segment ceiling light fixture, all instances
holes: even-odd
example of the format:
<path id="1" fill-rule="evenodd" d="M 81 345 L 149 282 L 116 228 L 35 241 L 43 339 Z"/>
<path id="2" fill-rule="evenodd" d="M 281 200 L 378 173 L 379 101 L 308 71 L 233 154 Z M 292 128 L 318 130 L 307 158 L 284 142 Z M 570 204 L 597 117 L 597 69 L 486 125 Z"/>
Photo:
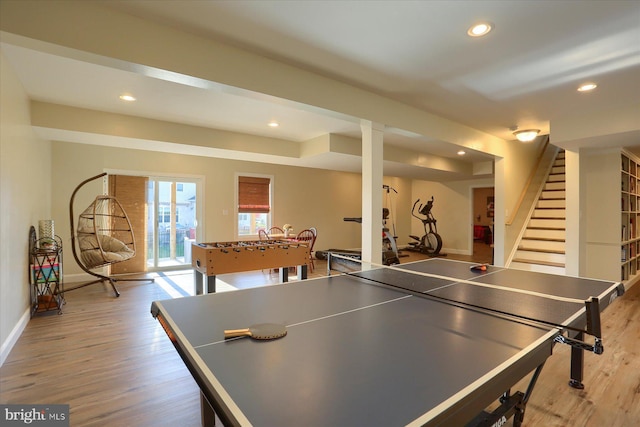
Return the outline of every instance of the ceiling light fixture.
<path id="1" fill-rule="evenodd" d="M 279 123 L 274 121 L 272 121 L 268 123 L 268 126 L 274 128 L 278 127 L 279 125 Z"/>
<path id="2" fill-rule="evenodd" d="M 460 150 L 456 153 L 460 156 L 462 156 L 466 154 L 467 153 L 463 150 Z"/>
<path id="3" fill-rule="evenodd" d="M 492 29 L 492 25 L 486 22 L 483 22 L 475 24 L 473 26 L 468 29 L 467 34 L 472 37 L 480 37 L 485 35 L 491 31 Z"/>
<path id="4" fill-rule="evenodd" d="M 131 101 L 136 101 L 136 98 L 132 96 L 127 94 L 122 94 L 124 95 L 120 95 L 119 98 L 124 101 L 133 102 Z"/>
<path id="5" fill-rule="evenodd" d="M 586 92 L 594 90 L 597 86 L 597 84 L 593 83 L 588 83 L 581 85 L 577 90 L 580 92 Z"/>
<path id="6" fill-rule="evenodd" d="M 534 140 L 538 135 L 540 131 L 541 130 L 535 129 L 529 129 L 525 130 L 521 130 L 513 132 L 514 135 L 519 141 L 524 142 L 530 142 Z"/>

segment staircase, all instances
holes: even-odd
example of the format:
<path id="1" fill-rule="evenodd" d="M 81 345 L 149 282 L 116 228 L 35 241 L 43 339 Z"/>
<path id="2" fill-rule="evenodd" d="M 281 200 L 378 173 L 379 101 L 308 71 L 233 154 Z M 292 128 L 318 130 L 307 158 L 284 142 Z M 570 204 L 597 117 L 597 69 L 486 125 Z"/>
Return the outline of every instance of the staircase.
<path id="1" fill-rule="evenodd" d="M 565 197 L 565 153 L 563 149 L 557 154 L 552 167 L 519 243 L 510 267 L 526 270 L 557 274 L 565 274 L 565 261 L 566 257 L 565 250 L 565 225 L 566 221 L 565 212 L 566 201 Z"/>

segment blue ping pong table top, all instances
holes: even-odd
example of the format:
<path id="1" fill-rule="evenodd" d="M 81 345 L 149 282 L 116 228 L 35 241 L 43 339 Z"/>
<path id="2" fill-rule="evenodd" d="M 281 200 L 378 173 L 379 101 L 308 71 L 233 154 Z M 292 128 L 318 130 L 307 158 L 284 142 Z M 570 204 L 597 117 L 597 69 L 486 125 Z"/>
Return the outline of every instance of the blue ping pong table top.
<path id="1" fill-rule="evenodd" d="M 412 273 L 404 270 L 523 289 L 580 299 L 596 296 L 603 302 L 602 309 L 615 297 L 619 283 L 542 274 L 492 267 L 481 273 L 470 272 L 469 263 L 438 259 L 361 272 L 378 280 L 403 282 L 409 291 L 376 284 L 362 277 L 342 275 L 230 292 L 154 302 L 151 313 L 160 320 L 203 393 L 225 425 L 288 426 L 328 426 L 464 425 L 513 385 L 543 363 L 551 355 L 556 329 L 512 320 L 415 295 L 427 291 L 458 297 L 481 290 L 491 305 L 502 299 L 508 308 L 519 307 L 528 314 L 551 316 L 553 322 L 577 325 L 585 321 L 584 306 L 575 302 L 558 302 L 536 296 L 483 287 L 476 288 L 465 282 L 452 285 L 455 280 Z M 246 339 L 224 340 L 223 331 L 265 322 L 287 324 L 288 335 L 272 342 Z"/>

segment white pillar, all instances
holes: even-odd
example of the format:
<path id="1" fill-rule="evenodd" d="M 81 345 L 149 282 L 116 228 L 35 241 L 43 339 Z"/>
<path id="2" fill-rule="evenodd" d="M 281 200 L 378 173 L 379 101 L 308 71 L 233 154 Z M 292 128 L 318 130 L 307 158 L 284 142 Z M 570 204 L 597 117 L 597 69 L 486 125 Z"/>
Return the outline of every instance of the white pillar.
<path id="1" fill-rule="evenodd" d="M 580 248 L 583 247 L 581 240 L 581 236 L 586 236 L 581 219 L 581 211 L 580 166 L 580 154 L 576 151 L 565 150 L 565 225 L 565 274 L 572 276 L 581 276 L 585 273 L 584 268 L 582 268 Z"/>
<path id="2" fill-rule="evenodd" d="M 499 266 L 505 266 L 507 258 L 505 251 L 505 241 L 506 231 L 505 227 L 506 219 L 512 213 L 507 211 L 505 200 L 506 189 L 505 160 L 503 157 L 495 160 L 494 169 L 495 167 L 494 180 L 494 226 L 493 230 L 494 252 L 494 265 Z"/>
<path id="3" fill-rule="evenodd" d="M 362 256 L 362 262 L 382 263 L 382 213 L 383 157 L 383 146 L 384 124 L 361 120 L 362 138 Z"/>

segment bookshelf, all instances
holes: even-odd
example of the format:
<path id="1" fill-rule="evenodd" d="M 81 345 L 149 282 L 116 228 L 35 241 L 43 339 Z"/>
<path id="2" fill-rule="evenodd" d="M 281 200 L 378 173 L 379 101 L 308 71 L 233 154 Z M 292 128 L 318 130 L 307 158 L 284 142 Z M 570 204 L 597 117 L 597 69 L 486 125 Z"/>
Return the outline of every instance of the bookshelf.
<path id="1" fill-rule="evenodd" d="M 623 152 L 620 155 L 621 162 L 620 173 L 621 204 L 620 217 L 620 242 L 621 254 L 620 263 L 620 280 L 626 281 L 639 273 L 640 269 L 640 234 L 638 230 L 638 226 L 640 219 L 639 205 L 640 201 L 640 161 L 629 153 Z"/>
<path id="2" fill-rule="evenodd" d="M 580 178 L 583 196 L 581 200 L 581 217 L 580 232 L 584 239 L 584 250 L 581 262 L 581 275 L 607 280 L 626 282 L 640 276 L 640 159 L 623 149 L 604 149 L 584 152 L 580 156 Z"/>

